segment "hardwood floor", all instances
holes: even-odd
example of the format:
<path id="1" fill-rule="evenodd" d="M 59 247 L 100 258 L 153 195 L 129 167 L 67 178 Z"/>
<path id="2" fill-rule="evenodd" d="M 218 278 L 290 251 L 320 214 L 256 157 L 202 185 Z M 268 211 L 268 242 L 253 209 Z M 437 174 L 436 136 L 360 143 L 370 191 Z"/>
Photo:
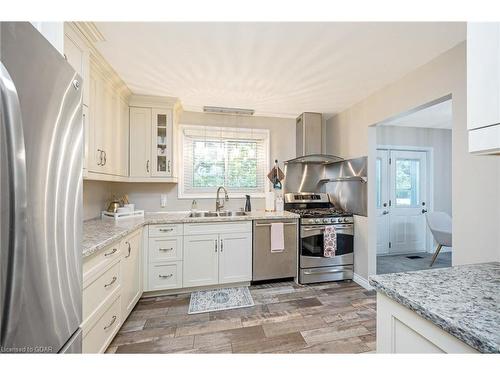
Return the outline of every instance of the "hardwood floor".
<path id="1" fill-rule="evenodd" d="M 145 298 L 141 299 L 107 350 L 108 353 L 359 353 L 375 351 L 375 333 L 376 309 L 375 292 L 367 291 L 353 282 L 338 282 L 299 286 L 292 282 L 281 282 L 251 286 L 250 290 L 255 303 L 254 307 L 191 315 L 187 314 L 190 297 L 189 293 L 172 296 Z"/>

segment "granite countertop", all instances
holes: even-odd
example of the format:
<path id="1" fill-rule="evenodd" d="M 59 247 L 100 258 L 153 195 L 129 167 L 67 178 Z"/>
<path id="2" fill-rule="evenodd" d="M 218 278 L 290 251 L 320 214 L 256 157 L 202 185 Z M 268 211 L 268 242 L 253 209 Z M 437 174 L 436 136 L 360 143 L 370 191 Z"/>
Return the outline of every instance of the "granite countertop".
<path id="1" fill-rule="evenodd" d="M 370 283 L 377 291 L 386 295 L 395 301 L 405 306 L 477 350 L 486 353 L 500 353 L 500 262 L 477 264 L 410 272 L 379 275 L 370 277 Z"/>
<path id="2" fill-rule="evenodd" d="M 253 211 L 244 216 L 226 217 L 211 217 L 189 218 L 190 212 L 168 212 L 146 213 L 144 217 L 115 220 L 110 218 L 85 220 L 83 224 L 83 241 L 82 245 L 83 257 L 89 256 L 101 249 L 121 239 L 142 226 L 150 224 L 176 224 L 202 222 L 227 222 L 256 220 L 267 219 L 276 219 L 280 220 L 289 219 L 297 219 L 301 216 L 286 211 L 278 212 Z"/>

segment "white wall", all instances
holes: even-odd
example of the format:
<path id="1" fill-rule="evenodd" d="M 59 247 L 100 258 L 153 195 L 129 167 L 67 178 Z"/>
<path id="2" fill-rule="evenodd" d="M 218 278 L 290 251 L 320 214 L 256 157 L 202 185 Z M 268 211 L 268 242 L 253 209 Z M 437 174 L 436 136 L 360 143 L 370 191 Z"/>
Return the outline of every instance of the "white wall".
<path id="1" fill-rule="evenodd" d="M 112 183 L 104 184 L 95 182 L 91 184 L 84 183 L 84 209 L 86 218 L 99 216 L 103 200 L 102 195 L 108 195 L 115 194 L 119 195 L 128 194 L 130 201 L 136 204 L 137 208 L 149 211 L 182 211 L 191 209 L 192 199 L 177 199 L 177 184 L 151 183 Z M 295 119 L 251 116 L 242 116 L 188 112 L 183 112 L 180 119 L 180 124 L 203 125 L 208 126 L 270 129 L 270 163 L 269 168 L 271 168 L 274 160 L 278 159 L 280 163 L 295 157 Z M 215 191 L 212 199 L 197 199 L 198 209 L 215 209 Z M 240 199 L 230 199 L 225 206 L 230 209 L 238 209 L 244 207 L 244 196 Z M 252 198 L 252 209 L 265 209 L 264 199 Z M 160 205 L 160 194 L 167 194 L 167 205 L 164 209 Z M 97 186 L 101 187 L 100 191 Z"/>
<path id="2" fill-rule="evenodd" d="M 451 94 L 453 110 L 452 160 L 453 248 L 453 265 L 500 260 L 500 158 L 496 157 L 473 156 L 468 153 L 468 137 L 466 123 L 466 46 L 463 42 L 402 78 L 327 121 L 326 132 L 326 152 L 347 158 L 369 155 L 369 176 L 373 176 L 375 141 L 370 127 L 388 118 Z M 363 238 L 368 235 L 367 248 L 355 255 L 355 272 L 364 278 L 375 273 L 376 233 L 375 199 L 369 200 L 368 215 L 368 226 L 356 229 L 363 231 Z"/>
<path id="3" fill-rule="evenodd" d="M 111 198 L 110 191 L 111 191 L 110 186 L 112 185 L 108 182 L 98 181 L 91 181 L 83 180 L 83 219 L 86 220 L 94 218 L 99 217 L 101 212 L 107 208 L 107 204 Z"/>
<path id="4" fill-rule="evenodd" d="M 428 147 L 433 149 L 434 175 L 433 173 L 434 211 L 445 211 L 452 216 L 452 131 L 448 129 L 443 129 L 421 128 L 401 126 L 376 126 L 377 145 L 405 146 L 414 147 Z"/>

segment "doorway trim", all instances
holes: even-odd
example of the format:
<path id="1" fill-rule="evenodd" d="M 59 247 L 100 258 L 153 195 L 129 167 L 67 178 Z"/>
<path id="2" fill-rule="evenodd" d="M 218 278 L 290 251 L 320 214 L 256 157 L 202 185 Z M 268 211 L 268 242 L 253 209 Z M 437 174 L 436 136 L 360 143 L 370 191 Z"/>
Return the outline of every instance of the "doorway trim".
<path id="1" fill-rule="evenodd" d="M 376 150 L 386 150 L 407 151 L 411 151 L 426 152 L 428 157 L 427 158 L 427 169 L 428 173 L 427 180 L 428 202 L 429 200 L 428 209 L 429 213 L 434 211 L 434 148 L 432 147 L 413 146 L 395 145 L 376 145 Z M 434 240 L 431 232 L 426 224 L 426 253 L 433 253 L 434 244 Z M 376 188 L 375 193 L 376 195 Z"/>

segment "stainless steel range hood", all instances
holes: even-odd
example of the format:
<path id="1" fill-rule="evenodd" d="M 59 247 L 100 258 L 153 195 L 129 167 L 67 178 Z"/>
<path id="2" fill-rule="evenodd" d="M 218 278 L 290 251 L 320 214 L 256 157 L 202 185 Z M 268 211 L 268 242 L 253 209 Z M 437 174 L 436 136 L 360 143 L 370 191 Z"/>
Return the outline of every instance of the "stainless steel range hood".
<path id="1" fill-rule="evenodd" d="M 324 165 L 333 163 L 341 161 L 345 160 L 344 159 L 340 157 L 332 155 L 320 154 L 314 154 L 310 155 L 300 156 L 294 159 L 289 160 L 284 163 L 285 165 L 290 163 L 307 163 L 322 164 Z"/>

